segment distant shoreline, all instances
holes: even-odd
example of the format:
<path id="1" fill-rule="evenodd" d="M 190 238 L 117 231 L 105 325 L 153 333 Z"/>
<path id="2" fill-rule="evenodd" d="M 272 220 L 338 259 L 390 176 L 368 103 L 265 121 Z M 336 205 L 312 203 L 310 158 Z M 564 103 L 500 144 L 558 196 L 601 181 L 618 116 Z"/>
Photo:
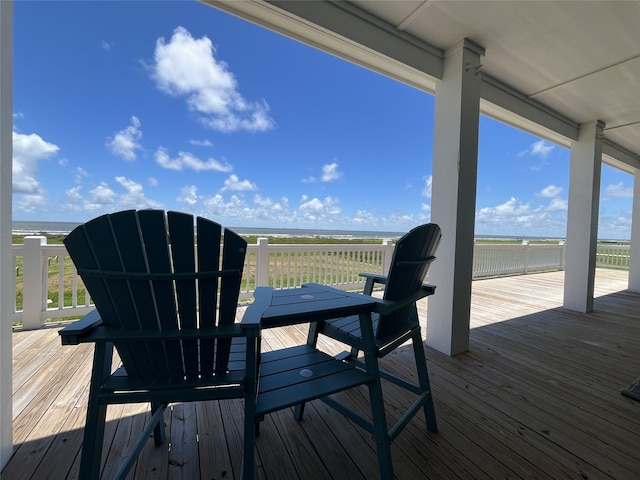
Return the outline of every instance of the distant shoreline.
<path id="1" fill-rule="evenodd" d="M 352 239 L 361 238 L 369 238 L 392 239 L 401 237 L 405 232 L 370 231 L 352 230 L 337 230 L 315 229 L 291 228 L 247 227 L 238 227 L 228 226 L 229 229 L 240 235 L 249 236 L 260 236 L 294 238 L 296 237 L 307 238 L 319 237 Z M 32 235 L 42 233 L 54 235 L 63 235 L 67 234 L 83 222 L 47 222 L 25 221 L 12 221 L 12 235 Z"/>
<path id="2" fill-rule="evenodd" d="M 368 231 L 356 230 L 337 230 L 315 229 L 289 228 L 245 227 L 231 227 L 227 227 L 240 235 L 249 236 L 258 236 L 292 238 L 312 238 L 316 237 L 340 239 L 396 239 L 401 237 L 405 232 Z M 40 233 L 45 233 L 51 235 L 65 235 L 83 222 L 48 222 L 26 221 L 12 221 L 12 235 L 22 236 L 27 235 L 36 235 Z M 475 236 L 475 240 L 495 240 L 520 242 L 529 240 L 538 241 L 564 241 L 564 238 L 547 236 L 480 235 Z M 600 242 L 621 242 L 628 243 L 629 239 L 599 239 Z"/>

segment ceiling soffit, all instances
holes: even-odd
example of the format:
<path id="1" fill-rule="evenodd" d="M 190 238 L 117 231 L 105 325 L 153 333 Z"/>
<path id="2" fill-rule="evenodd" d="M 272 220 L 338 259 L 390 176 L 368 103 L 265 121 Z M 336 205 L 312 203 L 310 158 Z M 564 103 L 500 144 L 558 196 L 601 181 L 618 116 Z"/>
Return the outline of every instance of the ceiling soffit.
<path id="1" fill-rule="evenodd" d="M 465 37 L 487 49 L 483 63 L 482 113 L 565 146 L 577 139 L 579 125 L 597 120 L 605 122 L 606 153 L 605 160 L 614 159 L 629 171 L 640 166 L 640 2 L 597 1 L 591 2 L 561 2 L 423 1 L 405 0 L 383 1 L 358 0 L 346 2 L 277 0 L 263 1 L 233 1 L 203 0 L 215 7 L 433 94 L 441 76 L 444 52 Z"/>

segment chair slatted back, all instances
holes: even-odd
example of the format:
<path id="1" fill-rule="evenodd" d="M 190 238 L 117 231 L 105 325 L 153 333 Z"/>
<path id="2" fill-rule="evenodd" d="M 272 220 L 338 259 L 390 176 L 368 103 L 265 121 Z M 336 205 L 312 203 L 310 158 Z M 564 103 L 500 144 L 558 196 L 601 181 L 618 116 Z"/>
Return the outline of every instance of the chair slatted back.
<path id="1" fill-rule="evenodd" d="M 418 226 L 400 238 L 396 244 L 384 293 L 384 299 L 394 301 L 401 300 L 418 292 L 427 274 L 430 263 L 435 259 L 434 254 L 439 244 L 441 237 L 441 231 L 439 225 L 430 223 Z M 383 338 L 405 328 L 412 322 L 417 321 L 416 304 L 410 304 L 393 312 L 392 314 L 380 317 L 376 338 Z"/>
<path id="2" fill-rule="evenodd" d="M 106 327 L 114 327 L 131 330 L 160 331 L 194 330 L 234 323 L 247 242 L 230 230 L 225 231 L 223 248 L 221 253 L 222 229 L 219 224 L 200 217 L 196 218 L 196 231 L 194 236 L 194 218 L 189 214 L 156 210 L 129 210 L 99 217 L 78 227 L 67 236 L 64 243 Z M 157 342 L 129 341 L 115 344 L 129 377 L 164 381 L 200 378 L 227 371 L 231 338 L 213 338 L 209 340 L 177 340 Z"/>

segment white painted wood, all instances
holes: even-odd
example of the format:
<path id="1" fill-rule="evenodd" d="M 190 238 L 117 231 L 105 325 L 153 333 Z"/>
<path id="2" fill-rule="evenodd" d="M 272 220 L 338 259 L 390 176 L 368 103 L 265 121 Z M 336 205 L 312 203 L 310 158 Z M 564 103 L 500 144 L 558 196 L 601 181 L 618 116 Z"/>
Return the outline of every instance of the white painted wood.
<path id="1" fill-rule="evenodd" d="M 602 143 L 604 122 L 599 121 L 581 126 L 578 140 L 571 148 L 569 193 L 567 231 L 566 271 L 564 286 L 564 307 L 580 312 L 593 312 L 593 300 L 597 242 L 599 202 L 602 162 Z"/>
<path id="2" fill-rule="evenodd" d="M 443 237 L 436 255 L 437 259 L 430 268 L 429 281 L 437 286 L 436 294 L 430 298 L 428 310 L 427 344 L 446 354 L 452 355 L 469 350 L 469 322 L 473 265 L 475 209 L 476 197 L 478 139 L 480 91 L 480 58 L 484 50 L 466 39 L 455 48 L 447 52 L 444 64 L 443 80 L 436 87 L 432 201 L 431 221 L 440 225 Z"/>
<path id="3" fill-rule="evenodd" d="M 640 292 L 640 170 L 636 170 L 634 177 L 634 188 L 632 214 L 632 223 L 631 236 L 630 253 L 629 276 L 629 290 L 636 292 Z"/>
<path id="4" fill-rule="evenodd" d="M 25 285 L 23 297 L 23 313 L 22 320 L 24 329 L 36 329 L 43 326 L 43 321 L 41 318 L 41 313 L 46 307 L 44 300 L 46 293 L 44 289 L 44 281 L 46 273 L 44 260 L 41 248 L 47 244 L 47 239 L 43 236 L 27 236 L 24 240 L 24 269 L 23 284 Z"/>
<path id="5" fill-rule="evenodd" d="M 0 470 L 8 462 L 13 452 L 12 435 L 12 331 L 11 319 L 13 312 L 12 306 L 14 303 L 11 297 L 14 290 L 13 266 L 11 229 L 12 215 L 12 155 L 13 113 L 13 2 L 9 0 L 0 2 Z"/>
<path id="6" fill-rule="evenodd" d="M 364 19 L 350 11 L 350 7 L 345 1 L 338 5 L 333 2 L 322 1 L 310 2 L 283 2 L 208 0 L 199 0 L 218 9 L 252 22 L 350 62 L 423 90 L 432 93 L 435 87 L 435 79 L 440 73 L 441 51 L 432 45 L 422 42 L 386 25 L 379 25 L 369 17 Z"/>

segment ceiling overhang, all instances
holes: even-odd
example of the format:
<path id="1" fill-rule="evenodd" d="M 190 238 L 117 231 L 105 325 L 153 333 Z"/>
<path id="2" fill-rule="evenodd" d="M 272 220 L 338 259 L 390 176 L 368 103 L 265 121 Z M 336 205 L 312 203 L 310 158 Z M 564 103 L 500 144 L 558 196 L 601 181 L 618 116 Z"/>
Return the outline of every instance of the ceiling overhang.
<path id="1" fill-rule="evenodd" d="M 206 4 L 344 59 L 419 89 L 433 94 L 442 75 L 445 51 L 408 32 L 408 27 L 417 15 L 421 15 L 436 2 L 398 0 L 395 5 L 408 4 L 415 10 L 397 26 L 363 9 L 369 6 L 378 10 L 394 2 L 375 3 L 367 0 L 355 2 L 276 0 L 200 0 Z M 547 93 L 554 89 L 566 88 L 567 82 L 538 90 L 528 94 L 483 69 L 480 113 L 568 148 L 578 137 L 580 122 L 556 109 L 550 99 L 566 98 L 560 95 L 552 96 Z M 619 144 L 605 134 L 602 157 L 605 162 L 631 173 L 640 168 L 640 138 L 633 140 L 635 130 L 640 131 L 640 118 L 622 125 L 630 133 L 620 137 L 627 145 Z M 626 78 L 640 82 L 640 72 L 635 76 L 636 62 L 640 65 L 640 57 L 632 57 L 615 65 L 609 65 L 594 73 L 600 75 L 621 65 L 625 67 Z M 638 101 L 638 115 L 640 115 L 640 93 L 634 98 L 628 98 L 629 102 Z M 604 119 L 591 117 L 590 122 Z M 618 125 L 606 125 L 614 130 Z M 448 10 L 455 7 L 447 3 Z M 629 137 L 633 146 L 629 148 Z M 640 53 L 640 36 L 638 49 Z"/>

